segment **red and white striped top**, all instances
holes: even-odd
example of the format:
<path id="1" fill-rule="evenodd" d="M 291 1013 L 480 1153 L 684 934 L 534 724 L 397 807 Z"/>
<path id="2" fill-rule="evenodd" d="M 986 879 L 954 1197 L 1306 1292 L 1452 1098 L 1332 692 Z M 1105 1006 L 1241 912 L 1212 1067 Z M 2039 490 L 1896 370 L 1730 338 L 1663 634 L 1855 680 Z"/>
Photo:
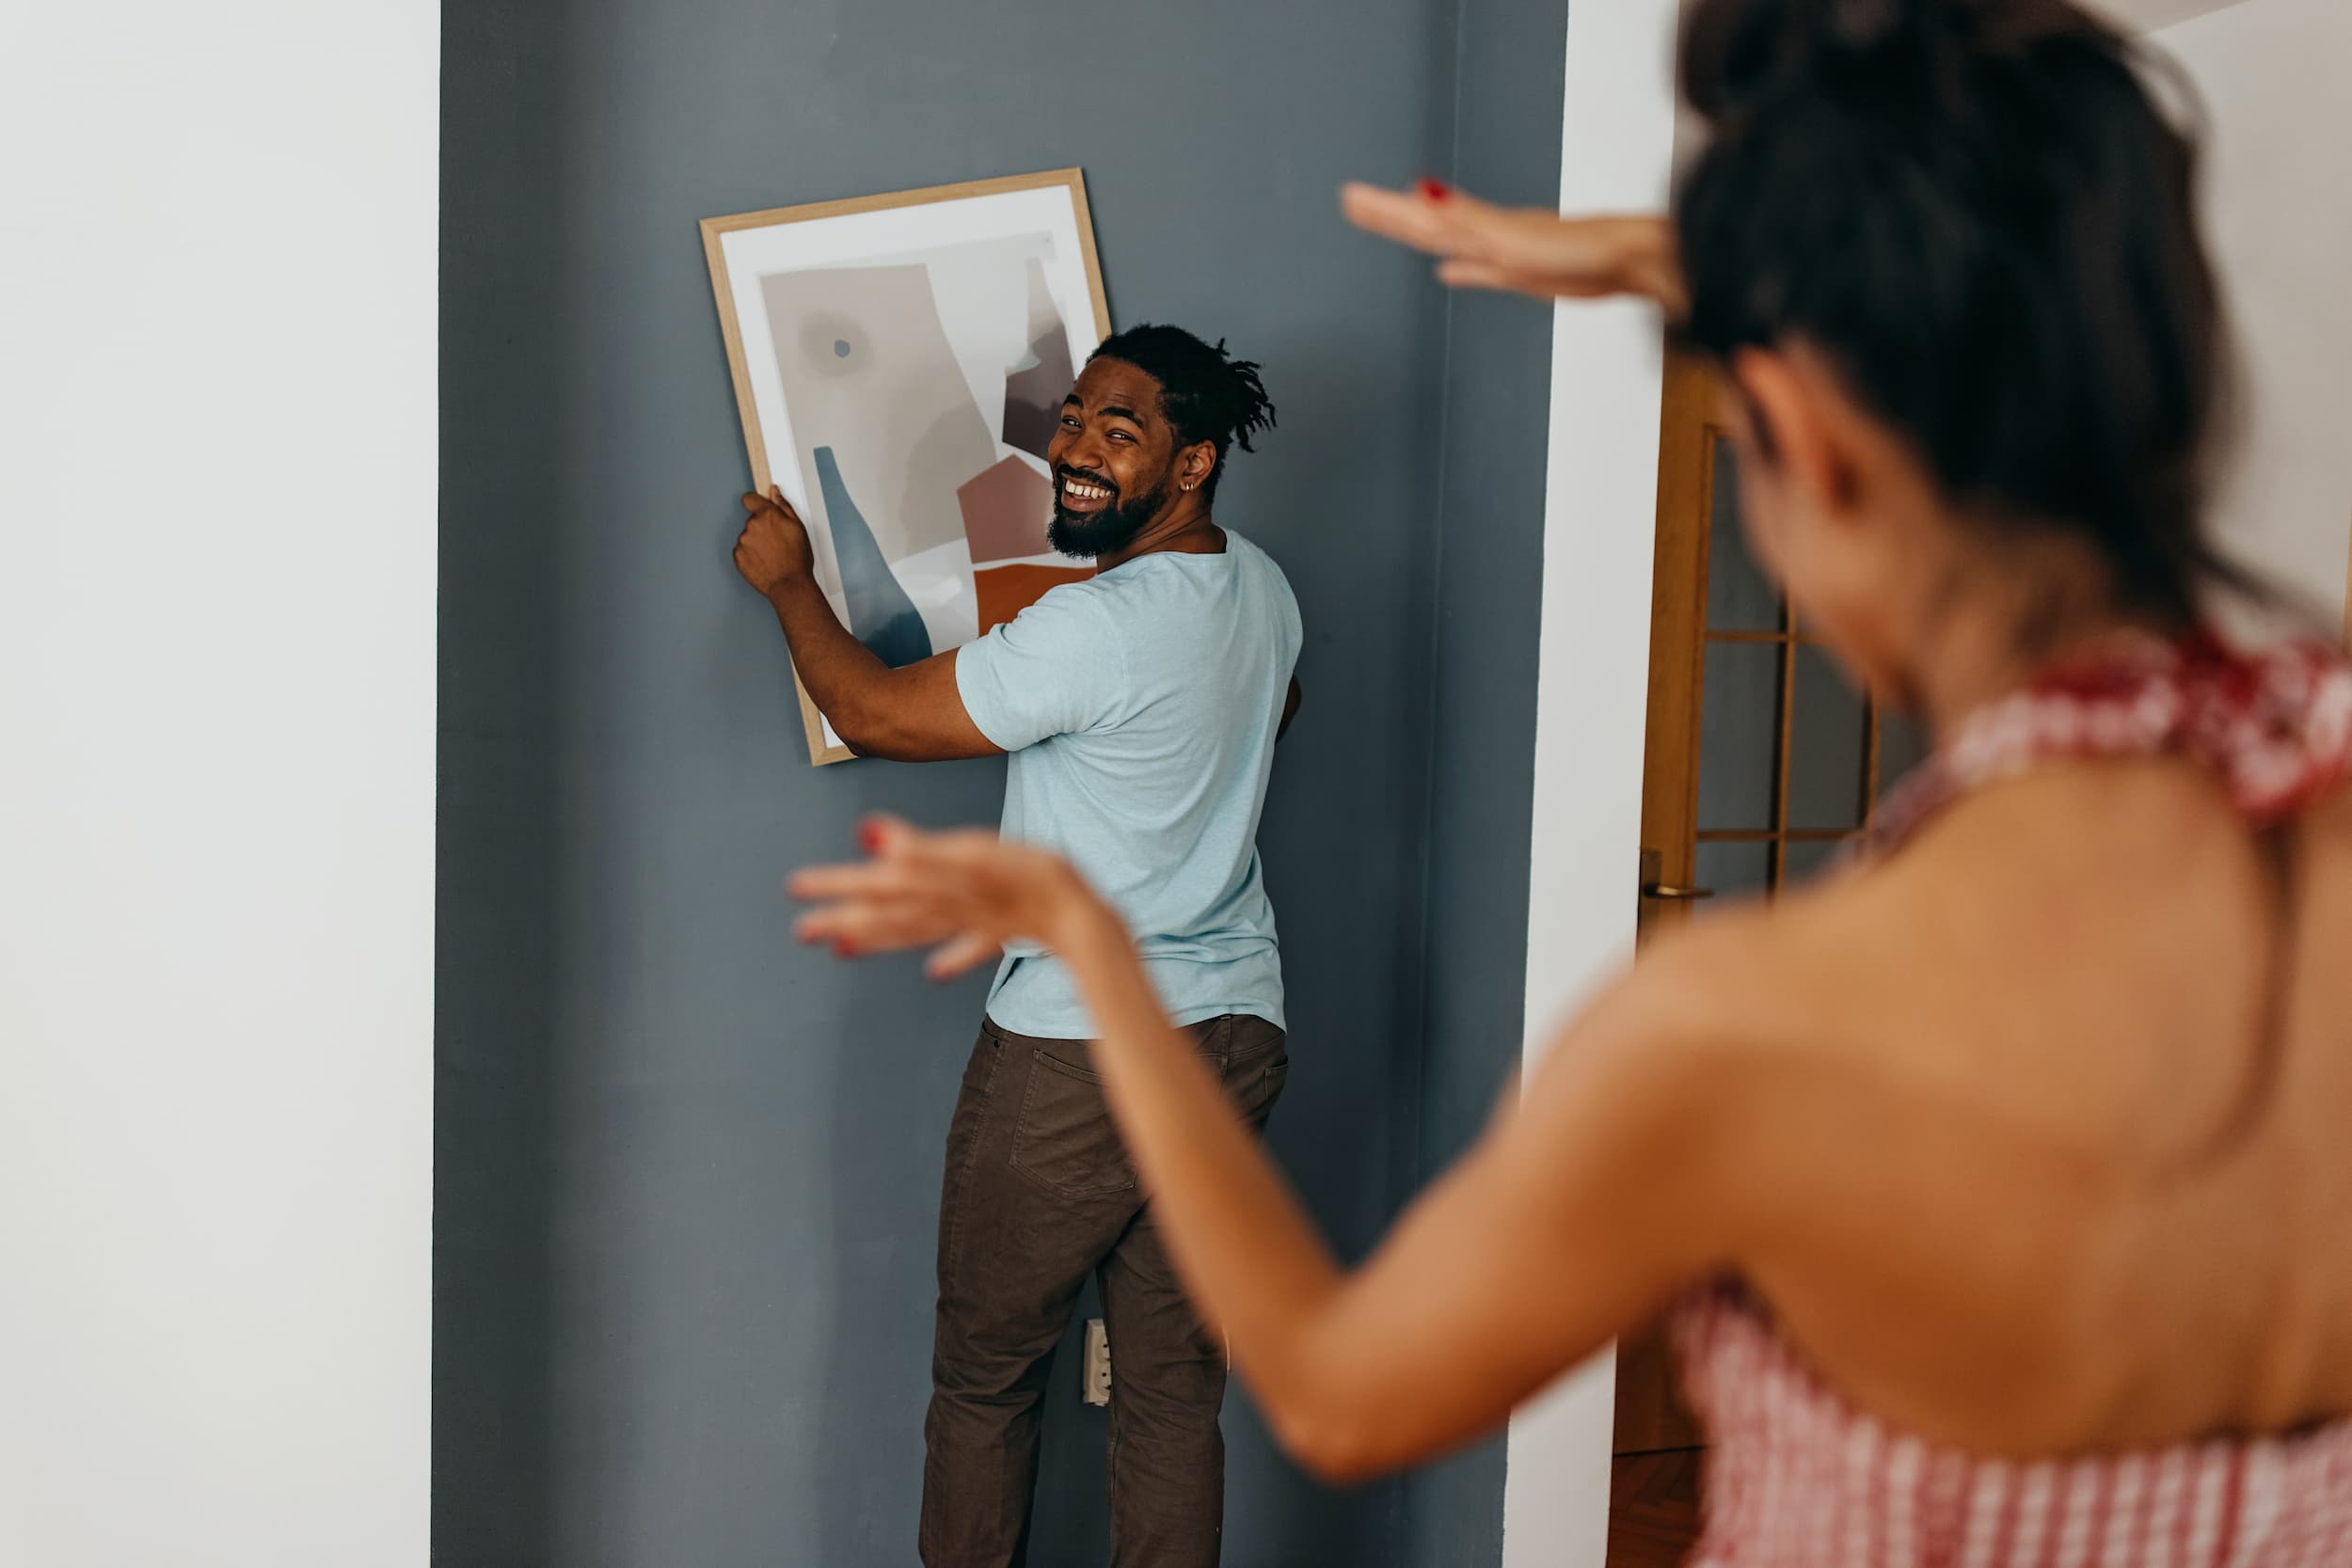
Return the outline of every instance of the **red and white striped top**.
<path id="1" fill-rule="evenodd" d="M 1705 1534 L 1689 1568 L 2344 1568 L 2352 1563 L 2352 1419 L 2289 1436 L 2216 1439 L 2118 1455 L 2026 1463 L 1979 1458 L 1890 1429 L 1823 1385 L 1761 1311 L 1734 1289 L 1719 1287 L 1688 1297 L 1675 1317 L 1687 1395 L 1710 1434 L 1705 1477 Z"/>
<path id="2" fill-rule="evenodd" d="M 2352 1418 L 2288 1435 L 2218 1437 L 2144 1451 L 2027 1463 L 1977 1457 L 1893 1430 L 1823 1384 L 1744 1289 L 1729 1283 L 1696 1291 L 1677 1311 L 1674 1328 L 1690 1401 L 1708 1430 L 1705 1535 L 1690 1568 L 2352 1568 Z M 2095 662 L 2060 669 L 1963 722 L 1889 801 L 1873 827 L 1869 853 L 1890 853 L 1945 805 L 1978 785 L 2069 756 L 2185 754 L 2210 768 L 2251 826 L 2285 822 L 2352 772 L 2352 668 L 2336 649 L 2311 641 L 2244 656 L 2201 632 L 2176 643 L 2137 642 Z"/>

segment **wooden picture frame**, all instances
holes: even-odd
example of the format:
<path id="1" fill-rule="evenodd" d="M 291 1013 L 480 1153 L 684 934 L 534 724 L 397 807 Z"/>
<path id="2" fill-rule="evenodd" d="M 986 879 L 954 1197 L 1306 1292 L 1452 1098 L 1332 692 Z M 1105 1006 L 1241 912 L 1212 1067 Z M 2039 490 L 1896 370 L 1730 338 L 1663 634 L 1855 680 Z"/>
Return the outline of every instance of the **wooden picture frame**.
<path id="1" fill-rule="evenodd" d="M 894 663 L 961 644 L 1080 567 L 1020 550 L 1041 545 L 1052 488 L 1042 462 L 1040 403 L 1049 424 L 1077 367 L 1109 333 L 1109 318 L 1082 171 L 1067 169 L 705 218 L 700 227 L 755 489 L 780 486 L 810 528 L 821 586 L 850 629 Z M 831 731 L 794 673 L 812 762 L 820 767 L 853 755 Z"/>

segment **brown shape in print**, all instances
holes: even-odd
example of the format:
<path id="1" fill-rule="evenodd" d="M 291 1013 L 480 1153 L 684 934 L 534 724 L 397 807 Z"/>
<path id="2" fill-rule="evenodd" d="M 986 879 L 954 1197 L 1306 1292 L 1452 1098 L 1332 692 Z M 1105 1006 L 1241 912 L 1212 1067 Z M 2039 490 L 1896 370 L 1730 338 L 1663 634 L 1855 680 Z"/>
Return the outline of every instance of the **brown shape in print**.
<path id="1" fill-rule="evenodd" d="M 1047 481 L 1022 458 L 1009 455 L 959 487 L 957 495 L 974 566 L 1042 555 L 1052 550 L 1047 532 L 1052 512 L 1052 492 Z"/>
<path id="2" fill-rule="evenodd" d="M 1024 365 L 1008 372 L 1002 430 L 1003 443 L 1044 459 L 1074 378 L 1065 324 L 1054 301 L 1041 264 L 1033 258 L 1028 262 L 1028 352 Z"/>
<path id="3" fill-rule="evenodd" d="M 975 576 L 979 627 L 983 634 L 995 626 L 1008 623 L 1055 587 L 1064 583 L 1086 580 L 1095 575 L 1092 566 L 1062 567 L 1024 563 L 1002 565 L 976 571 Z"/>

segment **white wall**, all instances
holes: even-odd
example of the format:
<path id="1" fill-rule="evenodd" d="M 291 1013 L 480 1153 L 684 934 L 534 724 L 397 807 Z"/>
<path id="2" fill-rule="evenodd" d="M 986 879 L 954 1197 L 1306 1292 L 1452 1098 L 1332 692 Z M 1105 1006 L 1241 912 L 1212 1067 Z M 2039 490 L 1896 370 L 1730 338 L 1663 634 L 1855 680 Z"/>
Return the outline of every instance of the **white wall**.
<path id="1" fill-rule="evenodd" d="M 1631 303 L 1564 306 L 1555 313 L 1538 691 L 1526 1006 L 1532 1059 L 1565 1013 L 1632 953 L 1662 363 L 1662 332 L 1656 311 Z M 1561 205 L 1566 212 L 1660 211 L 1667 203 L 1677 121 L 1671 66 L 1678 0 L 1613 0 L 1569 7 Z M 1598 1568 L 1604 1560 L 1614 1393 L 1613 1358 L 1605 1354 L 1515 1416 L 1509 1427 L 1504 1512 L 1503 1568 Z"/>
<path id="2" fill-rule="evenodd" d="M 2164 28 L 2244 1 L 2240 0 L 2086 0 L 2091 9 L 2105 13 L 2110 21 L 2130 31 L 2143 33 Z"/>
<path id="3" fill-rule="evenodd" d="M 32 1568 L 421 1566 L 427 1538 L 436 531 L 436 318 L 438 8 L 434 0 L 86 1 L 13 8 L 0 53 L 0 139 L 8 170 L 0 219 L 0 1562 Z"/>
<path id="4" fill-rule="evenodd" d="M 2245 0 L 2153 36 L 2188 70 L 2213 121 L 2207 175 L 2208 231 L 2222 265 L 2244 356 L 2247 417 L 2243 439 L 2217 501 L 2217 525 L 2239 555 L 2307 594 L 2341 621 L 2352 543 L 2352 184 L 2344 171 L 2352 142 L 2352 6 L 2344 0 Z"/>

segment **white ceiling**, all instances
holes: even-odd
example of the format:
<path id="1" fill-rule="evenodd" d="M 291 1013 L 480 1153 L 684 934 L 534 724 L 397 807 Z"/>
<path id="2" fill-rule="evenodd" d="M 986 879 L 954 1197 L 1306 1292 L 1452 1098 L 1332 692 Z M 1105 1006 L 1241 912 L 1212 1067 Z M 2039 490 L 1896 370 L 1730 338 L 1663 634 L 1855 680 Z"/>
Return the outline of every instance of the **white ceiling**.
<path id="1" fill-rule="evenodd" d="M 2092 8 L 2105 12 L 2136 31 L 2151 32 L 2237 4 L 2246 0 L 2085 0 Z"/>

